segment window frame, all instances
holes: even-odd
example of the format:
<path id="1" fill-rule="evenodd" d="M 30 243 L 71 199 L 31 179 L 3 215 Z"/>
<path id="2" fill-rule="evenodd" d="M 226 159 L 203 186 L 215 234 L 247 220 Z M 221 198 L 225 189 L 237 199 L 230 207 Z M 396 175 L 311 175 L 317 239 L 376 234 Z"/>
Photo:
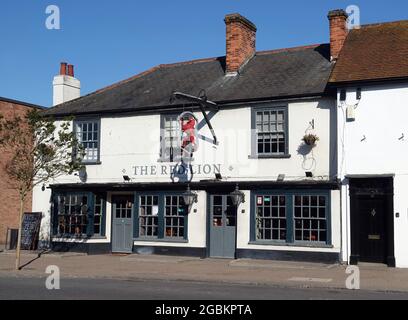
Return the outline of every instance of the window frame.
<path id="1" fill-rule="evenodd" d="M 331 203 L 331 194 L 330 190 L 319 189 L 309 190 L 300 189 L 298 190 L 251 190 L 250 217 L 250 235 L 249 244 L 265 245 L 286 246 L 312 247 L 333 248 L 332 241 Z M 324 196 L 326 200 L 325 216 L 326 220 L 326 242 L 295 240 L 295 221 L 294 204 L 295 196 Z M 286 212 L 286 240 L 258 240 L 256 236 L 256 197 L 268 195 L 272 196 L 275 195 L 285 196 Z"/>
<path id="2" fill-rule="evenodd" d="M 288 103 L 280 103 L 278 104 L 264 104 L 257 106 L 251 108 L 251 153 L 249 157 L 251 159 L 262 159 L 275 158 L 279 159 L 290 158 L 291 156 L 289 153 L 289 128 Z M 283 130 L 285 138 L 284 140 L 285 144 L 284 153 L 275 153 L 271 152 L 267 153 L 258 153 L 258 135 L 256 123 L 256 116 L 257 112 L 262 112 L 264 111 L 272 111 L 276 112 L 283 111 L 284 117 L 284 130 Z"/>
<path id="3" fill-rule="evenodd" d="M 165 147 L 166 149 L 165 140 L 165 134 L 166 130 L 165 125 L 166 121 L 165 120 L 166 117 L 173 117 L 177 118 L 179 114 L 175 113 L 162 113 L 164 114 L 160 114 L 160 143 L 159 162 L 163 162 L 176 163 L 181 160 L 181 153 L 178 154 L 180 155 L 173 155 L 173 159 L 169 157 L 168 159 L 165 155 Z M 180 140 L 179 144 L 179 146 L 181 142 Z"/>
<path id="4" fill-rule="evenodd" d="M 53 202 L 53 212 L 51 224 L 51 234 L 53 238 L 72 239 L 106 239 L 106 193 L 102 193 L 85 191 L 77 191 L 79 190 L 72 191 L 68 190 L 66 191 L 60 191 L 54 192 L 52 196 Z M 68 196 L 77 196 L 79 195 L 87 196 L 87 207 L 88 205 L 86 234 L 82 233 L 80 237 L 75 236 L 75 234 L 58 234 L 58 227 L 59 207 L 58 198 L 61 196 L 67 197 Z M 98 194 L 102 200 L 100 230 L 100 234 L 95 234 L 94 229 L 95 199 Z"/>
<path id="5" fill-rule="evenodd" d="M 95 160 L 87 160 L 81 159 L 81 163 L 85 165 L 90 165 L 101 164 L 100 156 L 101 146 L 101 119 L 99 118 L 84 118 L 80 117 L 82 118 L 76 119 L 73 122 L 73 131 L 76 138 L 78 138 L 77 133 L 78 133 L 77 128 L 78 124 L 88 123 L 92 122 L 93 123 L 97 123 L 98 125 L 98 130 L 97 145 L 98 143 L 97 152 L 97 159 Z M 73 150 L 73 155 L 77 157 L 77 150 Z M 78 139 L 78 142 L 82 144 L 82 140 Z"/>
<path id="6" fill-rule="evenodd" d="M 254 240 L 257 242 L 265 242 L 263 243 L 270 242 L 284 244 L 284 243 L 288 243 L 289 232 L 288 213 L 288 201 L 290 201 L 290 197 L 286 194 L 283 192 L 280 193 L 278 192 L 274 193 L 267 193 L 263 194 L 257 193 L 254 194 L 255 200 L 254 213 Z M 285 227 L 286 235 L 286 239 L 269 239 L 271 240 L 263 239 L 257 239 L 257 222 L 256 220 L 257 214 L 256 210 L 257 206 L 257 200 L 256 198 L 259 196 L 270 196 L 285 197 L 285 211 L 286 229 Z M 269 219 L 273 220 L 272 211 Z M 278 213 L 278 215 L 277 219 L 281 219 L 279 215 Z"/>
<path id="7" fill-rule="evenodd" d="M 137 228 L 134 232 L 134 237 L 136 234 L 136 237 L 140 239 L 153 240 L 153 241 L 159 238 L 161 231 L 160 233 L 161 228 L 160 221 L 160 209 L 161 205 L 160 201 L 161 201 L 159 194 L 155 193 L 147 193 L 143 194 L 136 194 L 137 200 L 134 213 L 136 213 L 135 218 L 137 221 Z M 158 214 L 157 215 L 157 236 L 153 236 L 145 235 L 141 236 L 140 233 L 140 209 L 141 205 L 140 200 L 141 197 L 157 197 Z M 153 202 L 151 206 L 153 207 Z"/>
<path id="8" fill-rule="evenodd" d="M 324 194 L 317 194 L 305 193 L 303 194 L 294 194 L 292 198 L 293 214 L 293 242 L 301 244 L 303 243 L 308 244 L 308 243 L 323 244 L 330 244 L 329 240 L 329 230 L 331 226 L 327 223 L 329 222 L 328 217 L 328 213 L 329 197 Z M 324 219 L 320 218 L 319 215 L 315 218 L 312 218 L 310 213 L 308 217 L 296 217 L 295 212 L 295 206 L 296 208 L 295 199 L 296 195 L 302 197 L 306 196 L 312 197 L 310 196 L 325 197 L 325 215 Z M 308 220 L 310 221 L 315 220 L 319 221 L 324 220 L 326 223 L 326 241 L 318 241 L 296 240 L 296 220 L 303 220 L 301 221 Z M 312 231 L 312 226 L 308 229 L 302 227 L 301 231 L 307 230 Z M 304 208 L 303 202 L 299 208 Z M 311 204 L 309 204 L 308 208 L 311 208 Z M 320 208 L 319 204 L 316 208 Z"/>
<path id="9" fill-rule="evenodd" d="M 183 237 L 170 237 L 165 235 L 165 196 L 182 196 L 182 192 L 176 192 L 172 191 L 166 192 L 165 191 L 161 192 L 136 192 L 134 196 L 135 209 L 134 213 L 133 238 L 134 241 L 140 241 L 163 242 L 171 242 L 188 243 L 188 220 L 189 212 L 187 211 L 184 218 L 184 233 Z M 158 196 L 158 236 L 140 236 L 139 225 L 139 216 L 140 200 L 140 196 Z"/>
<path id="10" fill-rule="evenodd" d="M 106 193 L 102 193 L 96 192 L 98 193 L 91 192 L 92 198 L 93 196 L 92 202 L 93 200 L 92 207 L 94 208 L 92 217 L 92 221 L 93 231 L 92 238 L 96 239 L 99 238 L 106 238 L 106 207 L 107 197 Z M 100 232 L 96 234 L 95 231 L 95 222 L 94 217 L 95 219 L 95 213 L 96 199 L 99 195 L 102 201 L 101 212 L 101 220 L 99 225 L 100 227 Z"/>

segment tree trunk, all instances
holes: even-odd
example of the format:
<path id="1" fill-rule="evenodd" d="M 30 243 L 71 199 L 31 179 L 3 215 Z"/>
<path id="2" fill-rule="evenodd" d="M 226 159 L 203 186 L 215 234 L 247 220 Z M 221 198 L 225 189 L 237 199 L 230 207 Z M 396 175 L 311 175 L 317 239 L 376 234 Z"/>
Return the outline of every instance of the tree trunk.
<path id="1" fill-rule="evenodd" d="M 21 245 L 22 229 L 23 209 L 24 204 L 25 196 L 21 196 L 20 199 L 20 205 L 19 222 L 18 235 L 18 239 L 16 251 L 16 255 L 15 268 L 16 270 L 20 270 L 20 259 Z"/>

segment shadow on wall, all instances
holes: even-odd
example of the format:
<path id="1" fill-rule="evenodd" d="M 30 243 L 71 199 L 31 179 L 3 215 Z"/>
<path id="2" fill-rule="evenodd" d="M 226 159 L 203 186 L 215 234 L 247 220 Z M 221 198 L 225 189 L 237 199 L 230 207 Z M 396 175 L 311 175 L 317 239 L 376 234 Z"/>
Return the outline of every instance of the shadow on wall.
<path id="1" fill-rule="evenodd" d="M 300 144 L 297 150 L 298 155 L 301 155 L 303 158 L 302 165 L 302 169 L 306 171 L 314 171 L 316 168 L 316 160 L 313 153 L 313 146 L 310 146 L 304 143 Z"/>
<path id="2" fill-rule="evenodd" d="M 328 139 L 329 145 L 329 177 L 337 177 L 338 172 L 337 171 L 337 163 L 338 159 L 337 150 L 337 101 L 328 102 L 327 99 L 325 102 L 319 101 L 317 108 L 322 109 L 329 110 L 330 113 L 329 118 L 329 141 Z M 335 96 L 335 91 L 331 93 Z"/>

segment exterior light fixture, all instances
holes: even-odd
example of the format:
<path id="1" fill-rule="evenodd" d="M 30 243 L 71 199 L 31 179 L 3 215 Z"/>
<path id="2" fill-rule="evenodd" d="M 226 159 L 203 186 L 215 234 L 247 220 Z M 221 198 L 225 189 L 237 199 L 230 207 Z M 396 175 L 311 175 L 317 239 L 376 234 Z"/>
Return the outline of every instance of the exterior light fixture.
<path id="1" fill-rule="evenodd" d="M 192 203 L 197 203 L 197 194 L 191 191 L 190 186 L 189 184 L 187 187 L 187 189 L 182 195 L 184 200 L 185 206 L 186 204 L 189 208 L 190 207 L 194 204 Z"/>
<path id="2" fill-rule="evenodd" d="M 88 178 L 86 168 L 84 165 L 79 171 L 78 174 L 79 178 L 82 183 L 85 183 L 87 180 L 87 176 Z"/>
<path id="3" fill-rule="evenodd" d="M 236 187 L 234 191 L 229 194 L 233 203 L 234 206 L 239 206 L 241 203 L 245 203 L 245 194 L 241 191 L 239 189 L 238 184 L 236 184 Z"/>
<path id="4" fill-rule="evenodd" d="M 123 175 L 123 178 L 125 182 L 129 182 L 131 180 L 129 176 L 127 175 Z"/>
<path id="5" fill-rule="evenodd" d="M 346 101 L 347 91 L 345 89 L 341 89 L 340 92 L 340 101 L 344 101 L 342 102 Z"/>
<path id="6" fill-rule="evenodd" d="M 306 173 L 305 171 L 306 177 L 311 178 L 313 177 L 313 173 L 309 171 L 307 171 Z"/>
<path id="7" fill-rule="evenodd" d="M 277 180 L 279 182 L 283 182 L 285 178 L 285 174 L 279 174 Z"/>

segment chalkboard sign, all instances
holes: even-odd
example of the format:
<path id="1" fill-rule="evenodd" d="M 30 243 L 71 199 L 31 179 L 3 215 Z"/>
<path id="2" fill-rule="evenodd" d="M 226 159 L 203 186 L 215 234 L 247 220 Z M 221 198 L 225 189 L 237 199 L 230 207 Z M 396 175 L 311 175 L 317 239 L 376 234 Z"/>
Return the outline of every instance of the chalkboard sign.
<path id="1" fill-rule="evenodd" d="M 23 218 L 22 224 L 21 245 L 21 249 L 26 250 L 34 250 L 38 239 L 40 228 L 42 216 L 42 212 L 35 212 L 31 213 L 24 213 Z"/>

